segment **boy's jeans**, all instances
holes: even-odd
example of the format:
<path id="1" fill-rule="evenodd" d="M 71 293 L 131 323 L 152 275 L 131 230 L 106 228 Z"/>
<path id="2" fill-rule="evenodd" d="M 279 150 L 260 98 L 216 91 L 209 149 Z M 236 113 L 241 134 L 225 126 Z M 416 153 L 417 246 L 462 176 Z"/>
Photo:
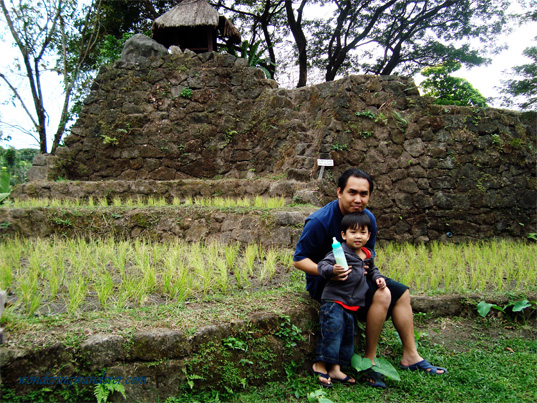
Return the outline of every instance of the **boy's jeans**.
<path id="1" fill-rule="evenodd" d="M 338 364 L 342 366 L 350 366 L 351 359 L 354 352 L 354 318 L 352 313 L 346 310 L 340 305 L 334 302 L 323 302 L 319 311 L 321 330 L 317 345 L 315 362 L 320 361 L 332 364 Z"/>

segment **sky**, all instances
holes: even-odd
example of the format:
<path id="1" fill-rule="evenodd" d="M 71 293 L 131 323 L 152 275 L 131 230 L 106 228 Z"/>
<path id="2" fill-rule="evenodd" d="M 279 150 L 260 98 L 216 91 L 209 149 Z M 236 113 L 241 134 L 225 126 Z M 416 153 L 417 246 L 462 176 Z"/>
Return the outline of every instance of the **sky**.
<path id="1" fill-rule="evenodd" d="M 496 97 L 500 95 L 497 88 L 501 86 L 501 79 L 507 79 L 506 73 L 513 66 L 530 63 L 530 59 L 521 54 L 525 48 L 537 44 L 533 39 L 537 34 L 537 23 L 531 23 L 521 27 L 513 27 L 513 32 L 503 39 L 508 44 L 508 49 L 493 57 L 492 63 L 487 66 L 462 69 L 452 75 L 467 79 L 485 98 Z M 38 143 L 31 136 L 13 128 L 19 126 L 29 129 L 33 126 L 19 105 L 15 106 L 9 101 L 11 94 L 4 81 L 0 79 L 0 99 L 5 100 L 0 105 L 0 129 L 4 135 L 11 135 L 12 139 L 9 143 L 0 141 L 0 146 L 4 147 L 27 148 L 39 148 Z M 56 73 L 48 73 L 43 76 L 44 91 L 46 95 L 46 108 L 50 112 L 48 129 L 49 137 L 53 136 L 59 120 L 59 114 L 63 100 L 63 91 L 59 77 Z M 12 62 L 17 52 L 6 39 L 11 39 L 5 31 L 0 38 L 0 55 L 14 55 L 10 57 L 2 57 L 0 64 L 0 71 L 7 72 L 6 66 Z M 494 107 L 501 107 L 501 102 L 497 99 L 488 104 Z M 424 77 L 416 76 L 415 79 L 418 84 Z M 32 106 L 30 98 L 28 106 Z M 59 111 L 55 115 L 53 111 Z"/>

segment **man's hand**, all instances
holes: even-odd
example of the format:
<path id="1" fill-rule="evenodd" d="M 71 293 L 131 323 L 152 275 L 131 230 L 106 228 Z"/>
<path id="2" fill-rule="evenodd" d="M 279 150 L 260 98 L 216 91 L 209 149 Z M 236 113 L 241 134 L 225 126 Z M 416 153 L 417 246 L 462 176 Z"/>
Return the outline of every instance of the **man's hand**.
<path id="1" fill-rule="evenodd" d="M 335 264 L 333 268 L 334 277 L 331 279 L 338 281 L 345 281 L 350 273 L 351 272 L 350 268 L 350 266 L 348 270 L 343 267 L 343 266 Z"/>

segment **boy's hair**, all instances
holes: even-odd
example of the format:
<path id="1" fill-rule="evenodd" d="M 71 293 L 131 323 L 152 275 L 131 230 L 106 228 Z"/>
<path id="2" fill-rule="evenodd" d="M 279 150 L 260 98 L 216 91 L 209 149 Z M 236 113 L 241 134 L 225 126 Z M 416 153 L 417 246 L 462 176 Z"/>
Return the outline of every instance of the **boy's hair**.
<path id="1" fill-rule="evenodd" d="M 346 232 L 348 228 L 352 229 L 367 228 L 370 233 L 371 231 L 371 221 L 369 217 L 366 213 L 362 212 L 357 212 L 346 214 L 343 218 L 341 222 L 341 231 Z"/>

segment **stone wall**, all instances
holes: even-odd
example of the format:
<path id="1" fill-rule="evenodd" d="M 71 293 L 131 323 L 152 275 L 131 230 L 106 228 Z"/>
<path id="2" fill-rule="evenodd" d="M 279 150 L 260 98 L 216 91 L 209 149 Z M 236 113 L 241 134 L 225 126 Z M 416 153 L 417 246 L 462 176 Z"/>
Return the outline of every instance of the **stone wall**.
<path id="1" fill-rule="evenodd" d="M 377 184 L 370 206 L 379 220 L 379 239 L 420 242 L 441 239 L 452 236 L 459 240 L 488 238 L 496 236 L 523 237 L 537 231 L 536 116 L 505 110 L 434 105 L 431 98 L 420 96 L 414 83 L 407 78 L 392 76 L 348 76 L 341 80 L 299 89 L 278 89 L 275 81 L 267 80 L 262 71 L 247 66 L 245 60 L 228 55 L 212 53 L 201 54 L 185 53 L 152 58 L 141 64 L 119 62 L 102 68 L 85 103 L 79 118 L 54 161 L 51 176 L 83 181 L 140 180 L 168 181 L 189 178 L 281 178 L 309 182 L 318 176 L 317 158 L 332 158 L 336 164 L 324 174 L 330 184 L 312 182 L 311 190 L 320 189 L 319 199 L 326 201 L 335 195 L 334 179 L 347 167 L 358 167 L 372 174 Z"/>

